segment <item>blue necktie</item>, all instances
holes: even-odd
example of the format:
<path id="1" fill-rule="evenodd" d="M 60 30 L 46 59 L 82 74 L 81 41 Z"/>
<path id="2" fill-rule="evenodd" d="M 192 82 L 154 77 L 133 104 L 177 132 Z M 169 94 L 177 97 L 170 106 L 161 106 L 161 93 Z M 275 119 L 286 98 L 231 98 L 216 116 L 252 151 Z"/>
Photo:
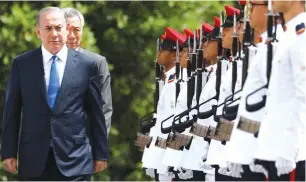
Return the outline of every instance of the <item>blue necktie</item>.
<path id="1" fill-rule="evenodd" d="M 56 99 L 60 86 L 59 80 L 59 76 L 57 67 L 57 63 L 58 57 L 56 56 L 52 56 L 52 63 L 50 73 L 50 77 L 48 89 L 48 97 L 50 108 L 53 109 L 55 104 Z"/>

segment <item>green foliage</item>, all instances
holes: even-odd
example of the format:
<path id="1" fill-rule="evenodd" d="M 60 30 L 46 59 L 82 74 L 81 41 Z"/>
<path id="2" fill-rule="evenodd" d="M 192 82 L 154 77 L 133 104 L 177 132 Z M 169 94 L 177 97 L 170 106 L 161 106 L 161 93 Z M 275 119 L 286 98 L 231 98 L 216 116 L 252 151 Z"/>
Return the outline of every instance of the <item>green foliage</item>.
<path id="1" fill-rule="evenodd" d="M 112 126 L 109 138 L 109 143 L 111 150 L 111 156 L 108 169 L 104 172 L 94 176 L 94 180 L 151 180 L 142 172 L 141 165 L 141 161 L 142 153 L 133 145 L 136 133 L 139 129 L 139 119 L 151 111 L 153 107 L 154 75 L 155 46 L 156 40 L 164 31 L 166 26 L 172 27 L 182 32 L 185 27 L 192 29 L 199 28 L 202 21 L 209 23 L 213 22 L 213 16 L 218 16 L 223 7 L 224 3 L 216 1 L 209 2 L 205 1 L 130 1 L 132 2 L 124 1 L 119 2 L 113 1 L 105 1 L 91 2 L 83 1 L 79 2 L 71 1 L 57 1 L 55 2 L 0 2 L 0 41 L 2 44 L 0 51 L 0 111 L 3 110 L 6 83 L 11 61 L 14 57 L 28 50 L 36 48 L 40 45 L 40 40 L 36 37 L 35 28 L 35 15 L 39 9 L 47 6 L 74 7 L 80 10 L 85 16 L 85 25 L 82 46 L 88 49 L 101 54 L 107 58 L 112 77 L 112 86 L 114 111 L 112 119 Z M 17 176 L 6 173 L 0 163 L 0 180 L 15 180 Z"/>

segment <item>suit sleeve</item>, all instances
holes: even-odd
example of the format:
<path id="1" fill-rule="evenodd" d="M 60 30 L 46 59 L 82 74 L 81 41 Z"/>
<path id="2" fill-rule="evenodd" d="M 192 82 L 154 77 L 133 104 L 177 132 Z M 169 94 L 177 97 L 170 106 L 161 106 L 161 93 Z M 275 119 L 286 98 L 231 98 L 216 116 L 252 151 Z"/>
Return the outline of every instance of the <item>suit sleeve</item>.
<path id="1" fill-rule="evenodd" d="M 107 129 L 107 133 L 109 134 L 111 126 L 111 117 L 113 112 L 112 101 L 111 82 L 111 78 L 107 63 L 106 59 L 103 56 L 102 59 L 99 69 L 100 78 L 101 88 L 101 95 L 105 102 L 105 104 L 103 107 L 103 111 L 105 118 L 106 125 Z"/>
<path id="2" fill-rule="evenodd" d="M 17 65 L 17 60 L 15 59 L 12 64 L 7 86 L 6 91 L 6 95 L 4 107 L 2 126 L 2 134 L 1 139 L 2 137 L 1 152 L 1 159 L 4 160 L 8 158 L 17 158 L 18 143 L 20 123 L 20 118 L 22 106 L 22 102 L 19 77 L 19 73 Z"/>
<path id="3" fill-rule="evenodd" d="M 298 36 L 296 40 L 290 50 L 290 67 L 292 75 L 293 87 L 293 91 L 294 95 L 292 97 L 292 101 L 290 109 L 288 113 L 289 117 L 289 121 L 286 122 L 283 138 L 284 148 L 287 150 L 282 150 L 283 155 L 282 153 L 281 157 L 291 161 L 295 161 L 299 148 L 300 139 L 299 135 L 303 134 L 305 132 L 306 124 L 306 112 L 305 114 L 306 106 L 306 62 L 306 52 L 303 46 L 306 40 L 306 35 L 304 32 L 304 35 Z"/>
<path id="4" fill-rule="evenodd" d="M 91 133 L 92 147 L 93 156 L 94 160 L 108 160 L 109 158 L 109 150 L 107 136 L 107 131 L 104 114 L 103 113 L 103 106 L 105 102 L 102 99 L 100 91 L 100 81 L 101 77 L 99 73 L 97 63 L 93 63 L 92 71 L 90 77 L 89 87 L 86 100 L 86 110 L 91 123 L 90 126 Z"/>

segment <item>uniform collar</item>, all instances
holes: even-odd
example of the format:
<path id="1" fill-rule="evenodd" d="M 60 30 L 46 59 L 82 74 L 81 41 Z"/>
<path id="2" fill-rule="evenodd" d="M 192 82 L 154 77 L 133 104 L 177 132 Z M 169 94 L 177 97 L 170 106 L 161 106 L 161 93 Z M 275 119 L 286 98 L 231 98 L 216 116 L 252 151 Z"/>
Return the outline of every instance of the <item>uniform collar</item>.
<path id="1" fill-rule="evenodd" d="M 277 37 L 275 38 L 279 39 L 282 35 L 284 33 L 283 28 L 281 24 L 278 24 L 277 27 L 277 31 L 276 35 Z M 257 46 L 262 44 L 266 42 L 268 35 L 267 36 L 267 31 L 263 32 L 260 36 L 261 40 L 257 45 Z M 272 31 L 275 32 L 275 27 L 274 25 Z"/>
<path id="2" fill-rule="evenodd" d="M 286 32 L 289 31 L 291 32 L 292 31 L 296 32 L 295 31 L 295 29 L 296 25 L 300 23 L 305 21 L 306 17 L 306 13 L 304 12 L 301 13 L 291 19 L 287 22 L 286 21 L 286 26 L 287 28 Z"/>

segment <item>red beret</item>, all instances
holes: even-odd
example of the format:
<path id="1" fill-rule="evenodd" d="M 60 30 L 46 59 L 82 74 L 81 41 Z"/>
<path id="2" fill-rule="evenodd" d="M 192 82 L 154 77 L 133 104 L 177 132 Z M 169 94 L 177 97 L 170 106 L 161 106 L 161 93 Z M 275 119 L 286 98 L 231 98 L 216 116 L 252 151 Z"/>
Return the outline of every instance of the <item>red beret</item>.
<path id="1" fill-rule="evenodd" d="M 180 33 L 169 27 L 166 27 L 166 31 L 165 34 L 161 35 L 161 39 L 164 40 L 168 39 L 169 40 L 173 42 L 176 42 L 177 40 L 179 41 L 179 45 L 182 46 L 185 41 L 186 37 L 184 34 Z"/>
<path id="2" fill-rule="evenodd" d="M 202 23 L 203 31 L 203 32 L 207 33 L 211 33 L 214 27 L 209 24 L 208 24 L 205 22 Z"/>
<path id="3" fill-rule="evenodd" d="M 239 0 L 240 6 L 245 6 L 246 4 L 246 0 Z"/>
<path id="4" fill-rule="evenodd" d="M 214 16 L 214 27 L 215 27 L 219 28 L 221 24 L 220 19 L 216 16 Z"/>
<path id="5" fill-rule="evenodd" d="M 234 11 L 236 14 L 236 16 L 240 15 L 240 10 L 231 6 L 227 5 L 225 7 L 227 17 L 228 16 L 234 16 Z"/>

